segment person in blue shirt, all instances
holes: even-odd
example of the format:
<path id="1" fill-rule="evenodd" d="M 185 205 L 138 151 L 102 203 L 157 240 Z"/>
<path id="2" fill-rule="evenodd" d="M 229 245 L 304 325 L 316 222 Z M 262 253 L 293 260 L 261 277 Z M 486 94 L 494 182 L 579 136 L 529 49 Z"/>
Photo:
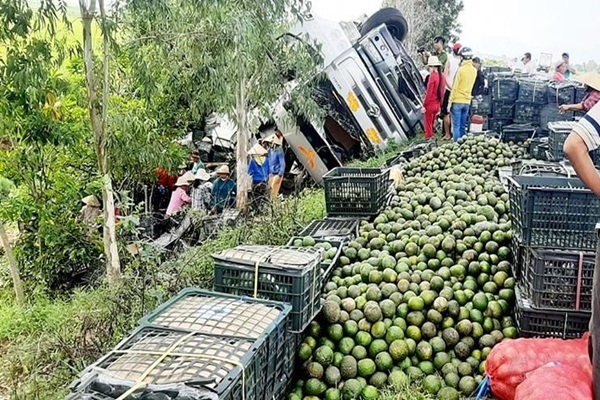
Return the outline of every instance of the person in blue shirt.
<path id="1" fill-rule="evenodd" d="M 252 206 L 257 208 L 262 202 L 262 201 L 266 196 L 268 191 L 269 169 L 269 165 L 267 157 L 268 151 L 257 142 L 248 152 L 249 158 L 248 173 L 252 178 L 252 183 L 253 183 L 251 195 L 251 202 Z"/>
<path id="2" fill-rule="evenodd" d="M 273 201 L 278 198 L 279 193 L 286 167 L 285 161 L 285 157 L 282 145 L 283 139 L 275 134 L 264 140 L 272 144 L 268 152 L 269 178 L 269 186 L 271 190 L 271 197 Z"/>
<path id="3" fill-rule="evenodd" d="M 228 165 L 224 165 L 218 168 L 216 172 L 218 178 L 214 181 L 211 194 L 210 203 L 212 213 L 221 214 L 224 209 L 234 207 L 236 198 L 236 184 L 230 177 L 230 171 Z"/>

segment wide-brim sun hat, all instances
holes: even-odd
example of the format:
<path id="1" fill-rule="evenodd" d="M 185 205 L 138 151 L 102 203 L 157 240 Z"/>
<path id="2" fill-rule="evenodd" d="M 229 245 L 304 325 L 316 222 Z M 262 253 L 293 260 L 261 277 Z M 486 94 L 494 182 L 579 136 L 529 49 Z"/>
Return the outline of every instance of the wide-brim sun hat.
<path id="1" fill-rule="evenodd" d="M 85 205 L 92 207 L 100 207 L 100 205 L 99 201 L 95 195 L 90 195 L 83 198 L 82 201 Z"/>
<path id="2" fill-rule="evenodd" d="M 264 137 L 263 142 L 268 143 L 272 143 L 277 136 L 276 134 L 270 134 L 272 135 L 268 135 L 265 139 Z"/>
<path id="3" fill-rule="evenodd" d="M 256 155 L 263 156 L 267 154 L 268 152 L 265 148 L 258 143 L 256 143 L 248 152 L 249 155 Z"/>
<path id="4" fill-rule="evenodd" d="M 184 177 L 186 176 L 183 176 L 179 177 L 175 185 L 176 186 L 178 187 L 183 186 L 188 186 L 190 182 Z"/>
<path id="5" fill-rule="evenodd" d="M 187 171 L 180 177 L 186 180 L 189 183 L 193 182 L 196 178 L 195 174 L 190 171 Z"/>
<path id="6" fill-rule="evenodd" d="M 207 181 L 210 179 L 210 175 L 208 173 L 205 169 L 199 169 L 195 175 L 195 179 L 203 181 Z"/>
<path id="7" fill-rule="evenodd" d="M 216 174 L 218 175 L 223 174 L 230 175 L 230 171 L 228 166 L 226 165 L 222 165 L 216 170 Z"/>
<path id="8" fill-rule="evenodd" d="M 596 72 L 587 72 L 589 73 L 580 74 L 573 76 L 573 80 L 574 80 L 581 83 L 586 85 L 598 91 L 600 91 L 600 74 Z"/>
<path id="9" fill-rule="evenodd" d="M 442 66 L 440 65 L 442 65 L 438 57 L 434 55 L 430 56 L 429 56 L 427 65 L 430 67 Z"/>

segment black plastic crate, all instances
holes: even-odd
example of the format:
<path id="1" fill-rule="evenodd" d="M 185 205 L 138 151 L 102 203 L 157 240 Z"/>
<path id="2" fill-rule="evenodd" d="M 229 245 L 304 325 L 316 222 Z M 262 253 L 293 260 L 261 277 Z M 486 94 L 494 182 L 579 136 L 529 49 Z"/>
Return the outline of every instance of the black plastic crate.
<path id="1" fill-rule="evenodd" d="M 333 271 L 338 265 L 344 243 L 341 241 L 314 238 L 316 245 L 319 248 L 326 243 L 329 243 L 332 247 L 336 249 L 334 255 L 328 260 L 321 260 L 321 273 L 323 282 L 327 282 Z M 286 246 L 299 247 L 294 244 L 298 240 L 302 241 L 304 237 L 297 236 L 293 236 L 289 241 Z M 324 252 L 327 251 L 323 247 Z"/>
<path id="2" fill-rule="evenodd" d="M 389 170 L 384 170 L 377 168 L 356 168 L 336 167 L 323 176 L 327 215 L 338 215 L 365 216 L 377 215 L 382 211 L 386 204 L 388 199 L 390 182 L 389 175 Z"/>
<path id="3" fill-rule="evenodd" d="M 191 387 L 190 383 L 196 383 L 203 389 L 209 390 L 218 396 L 218 400 L 261 400 L 271 395 L 260 384 L 260 363 L 257 354 L 259 343 L 239 338 L 213 336 L 185 331 L 146 326 L 139 328 L 107 354 L 82 373 L 77 381 L 70 386 L 71 391 L 78 394 L 85 393 L 89 396 L 94 395 L 99 397 L 82 397 L 90 399 L 117 398 L 130 389 L 146 387 L 152 394 L 160 393 L 162 388 L 169 387 L 183 390 Z M 193 397 L 210 399 L 212 397 Z"/>
<path id="4" fill-rule="evenodd" d="M 299 236 L 310 236 L 314 238 L 325 239 L 331 238 L 331 239 L 344 241 L 353 239 L 358 233 L 359 219 L 326 218 L 322 220 L 314 220 L 305 228 L 300 232 Z"/>
<path id="5" fill-rule="evenodd" d="M 570 111 L 563 114 L 560 113 L 557 105 L 553 104 L 549 104 L 544 106 L 543 106 L 540 112 L 540 126 L 542 130 L 547 131 L 549 123 L 553 122 L 562 121 L 569 121 L 573 120 L 574 113 Z"/>
<path id="6" fill-rule="evenodd" d="M 311 247 L 303 248 L 267 246 L 239 246 L 232 249 L 226 250 L 214 255 L 214 287 L 216 291 L 235 295 L 256 297 L 289 303 L 292 305 L 291 318 L 291 329 L 296 332 L 303 331 L 313 318 L 320 310 L 321 302 L 320 295 L 322 283 L 321 268 L 321 250 Z"/>
<path id="7" fill-rule="evenodd" d="M 513 176 L 508 178 L 511 218 L 513 233 L 526 246 L 541 248 L 550 248 L 558 250 L 595 250 L 597 240 L 594 230 L 600 211 L 600 201 L 578 178 L 547 177 L 539 176 Z"/>
<path id="8" fill-rule="evenodd" d="M 570 177 L 574 175 L 565 165 L 556 162 L 535 160 L 520 160 L 511 164 L 512 168 L 512 176 L 519 176 L 523 175 L 532 176 L 555 177 Z"/>
<path id="9" fill-rule="evenodd" d="M 519 89 L 519 84 L 518 80 L 513 77 L 498 77 L 493 80 L 492 87 L 492 96 L 495 101 L 512 102 L 516 101 L 518 95 Z"/>
<path id="10" fill-rule="evenodd" d="M 517 124 L 526 124 L 539 125 L 541 109 L 543 107 L 540 105 L 528 103 L 516 103 L 514 113 L 514 122 Z"/>
<path id="11" fill-rule="evenodd" d="M 436 142 L 432 140 L 427 140 L 414 143 L 404 150 L 392 157 L 387 159 L 385 163 L 385 167 L 390 167 L 408 162 L 415 158 L 419 157 L 433 150 L 436 146 Z"/>
<path id="12" fill-rule="evenodd" d="M 573 104 L 575 99 L 575 95 L 577 84 L 569 81 L 563 82 L 550 82 L 548 86 L 548 102 L 549 104 L 557 106 L 565 104 Z"/>
<path id="13" fill-rule="evenodd" d="M 508 102 L 510 103 L 499 101 L 493 101 L 492 108 L 492 114 L 494 119 L 499 120 L 513 120 L 514 116 L 515 106 L 515 102 Z"/>
<path id="14" fill-rule="evenodd" d="M 284 379 L 288 373 L 283 361 L 283 356 L 286 350 L 286 336 L 290 327 L 290 318 L 291 305 L 283 303 L 246 297 L 240 297 L 190 288 L 183 290 L 171 299 L 160 306 L 140 320 L 141 325 L 183 330 L 222 337 L 234 337 L 257 341 L 262 344 L 258 346 L 256 355 L 260 366 L 259 370 L 260 384 L 267 394 L 275 392 L 275 382 Z"/>
<path id="15" fill-rule="evenodd" d="M 511 266 L 513 275 L 516 280 L 519 281 L 521 280 L 523 267 L 525 262 L 524 257 L 524 247 L 514 235 L 511 241 L 512 261 Z"/>
<path id="16" fill-rule="evenodd" d="M 528 144 L 527 152 L 529 156 L 537 160 L 544 161 L 548 160 L 547 154 L 549 150 L 549 139 L 542 137 L 534 137 L 529 140 Z"/>
<path id="17" fill-rule="evenodd" d="M 512 125 L 504 126 L 502 129 L 501 141 L 507 143 L 511 142 L 516 143 L 523 143 L 535 135 L 537 129 L 530 124 L 514 124 Z"/>
<path id="18" fill-rule="evenodd" d="M 532 306 L 536 308 L 591 311 L 593 278 L 595 263 L 595 254 L 591 252 L 571 252 L 535 249 L 524 247 L 525 262 L 523 270 L 523 286 Z"/>
<path id="19" fill-rule="evenodd" d="M 548 337 L 566 339 L 580 338 L 583 334 L 589 330 L 589 323 L 591 316 L 591 312 L 587 311 L 576 311 L 535 309 L 531 305 L 530 300 L 525 297 L 517 287 L 515 291 L 516 299 L 515 315 L 518 328 L 522 337 Z"/>
<path id="20" fill-rule="evenodd" d="M 551 159 L 558 161 L 565 159 L 566 157 L 563 150 L 564 143 L 571 132 L 572 128 L 575 126 L 576 122 L 572 121 L 565 121 L 561 122 L 549 123 L 549 154 Z M 591 159 L 596 166 L 600 166 L 600 153 L 598 150 L 594 150 L 589 152 Z"/>
<path id="21" fill-rule="evenodd" d="M 540 105 L 547 104 L 548 100 L 548 80 L 532 79 L 520 79 L 519 84 L 519 91 L 517 101 L 523 103 L 527 103 Z"/>

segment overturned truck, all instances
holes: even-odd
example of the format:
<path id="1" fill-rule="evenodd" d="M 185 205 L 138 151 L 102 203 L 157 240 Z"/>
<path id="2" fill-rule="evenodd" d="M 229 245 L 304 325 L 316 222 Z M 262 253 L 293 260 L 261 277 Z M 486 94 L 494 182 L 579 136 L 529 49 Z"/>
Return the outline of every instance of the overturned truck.
<path id="1" fill-rule="evenodd" d="M 326 113 L 324 120 L 315 121 L 303 116 L 292 117 L 291 104 L 283 98 L 275 104 L 272 122 L 260 126 L 261 134 L 277 129 L 282 133 L 289 148 L 288 158 L 297 160 L 315 182 L 321 183 L 324 174 L 349 159 L 370 155 L 386 148 L 390 142 L 399 143 L 416 134 L 423 126 L 421 111 L 424 83 L 419 70 L 401 42 L 408 32 L 408 25 L 399 10 L 392 8 L 383 8 L 361 23 L 336 23 L 310 14 L 285 36 L 287 40 L 301 40 L 318 44 L 323 63 L 325 80 L 320 82 L 313 94 L 313 98 Z M 200 150 L 226 153 L 235 148 L 235 134 L 233 130 L 221 128 L 219 132 L 208 129 Z M 229 132 L 229 139 L 225 138 L 223 132 Z M 288 163 L 288 171 L 295 163 Z"/>

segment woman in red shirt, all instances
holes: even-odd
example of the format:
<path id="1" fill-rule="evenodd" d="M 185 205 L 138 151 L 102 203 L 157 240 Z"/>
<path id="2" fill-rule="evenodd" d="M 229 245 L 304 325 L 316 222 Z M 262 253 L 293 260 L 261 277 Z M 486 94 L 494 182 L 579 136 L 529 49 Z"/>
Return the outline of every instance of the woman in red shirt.
<path id="1" fill-rule="evenodd" d="M 437 56 L 430 56 L 428 60 L 428 65 L 429 74 L 423 110 L 424 115 L 425 135 L 425 139 L 431 139 L 434 135 L 434 126 L 437 116 L 440 112 L 446 85 L 445 77 L 442 72 L 442 65 Z"/>
<path id="2" fill-rule="evenodd" d="M 590 72 L 588 73 L 574 76 L 573 80 L 581 83 L 585 85 L 587 93 L 581 102 L 576 104 L 564 104 L 559 107 L 561 114 L 563 114 L 569 111 L 580 111 L 587 112 L 600 101 L 600 74 L 596 72 Z"/>

